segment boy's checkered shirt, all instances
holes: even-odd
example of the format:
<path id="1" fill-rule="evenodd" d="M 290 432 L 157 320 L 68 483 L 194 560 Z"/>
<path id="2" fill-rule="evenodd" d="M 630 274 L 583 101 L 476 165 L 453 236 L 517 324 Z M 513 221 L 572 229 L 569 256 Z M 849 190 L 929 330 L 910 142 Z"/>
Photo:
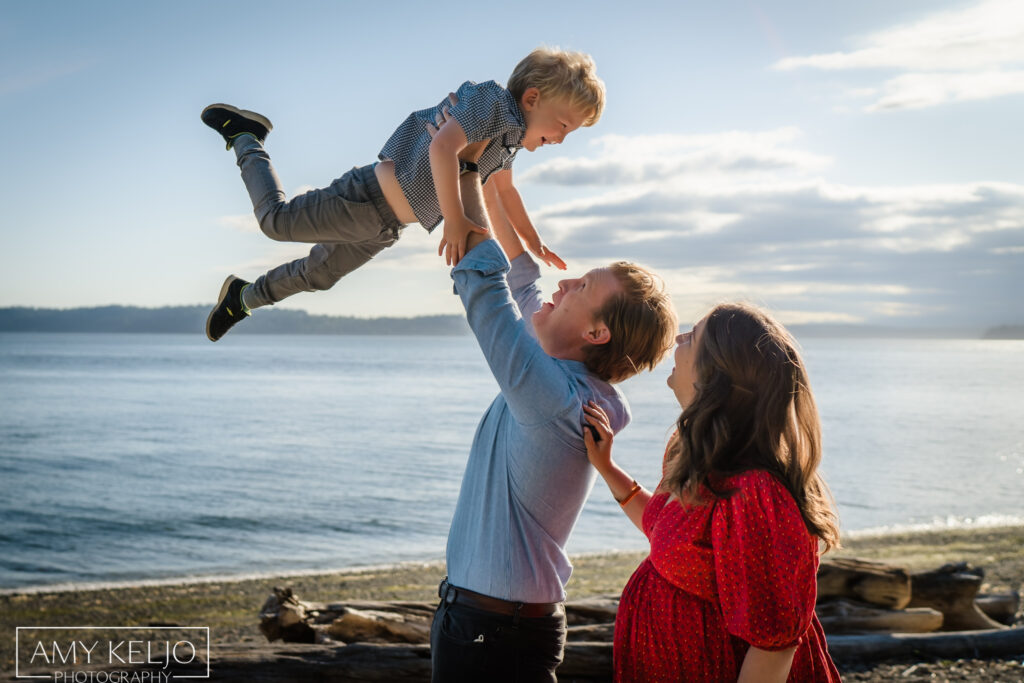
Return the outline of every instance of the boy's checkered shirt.
<path id="1" fill-rule="evenodd" d="M 425 124 L 435 124 L 437 114 L 446 106 L 450 106 L 449 116 L 461 124 L 469 144 L 486 140 L 491 141 L 477 162 L 482 183 L 496 170 L 510 168 L 525 135 L 526 125 L 518 103 L 508 90 L 493 81 L 477 84 L 467 80 L 456 92 L 457 103 L 452 107 L 447 98 L 435 107 L 414 112 L 399 126 L 378 155 L 381 160 L 391 159 L 394 163 L 396 177 L 420 224 L 429 231 L 436 227 L 442 219 L 429 161 L 429 148 L 431 140 Z"/>

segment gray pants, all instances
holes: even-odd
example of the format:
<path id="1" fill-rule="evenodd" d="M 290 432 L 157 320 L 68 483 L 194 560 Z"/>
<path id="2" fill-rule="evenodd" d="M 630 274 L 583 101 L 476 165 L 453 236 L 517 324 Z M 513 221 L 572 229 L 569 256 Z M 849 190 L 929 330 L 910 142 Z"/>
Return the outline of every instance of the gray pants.
<path id="1" fill-rule="evenodd" d="M 298 292 L 327 290 L 346 274 L 350 273 L 397 240 L 404 225 L 399 222 L 384 197 L 371 165 L 353 169 L 324 189 L 313 190 L 288 201 L 263 145 L 251 136 L 241 136 L 233 145 L 243 181 L 250 196 L 260 228 L 269 237 L 278 241 L 315 243 L 308 256 L 273 268 L 255 280 L 245 293 L 245 304 L 250 308 L 272 304 Z"/>

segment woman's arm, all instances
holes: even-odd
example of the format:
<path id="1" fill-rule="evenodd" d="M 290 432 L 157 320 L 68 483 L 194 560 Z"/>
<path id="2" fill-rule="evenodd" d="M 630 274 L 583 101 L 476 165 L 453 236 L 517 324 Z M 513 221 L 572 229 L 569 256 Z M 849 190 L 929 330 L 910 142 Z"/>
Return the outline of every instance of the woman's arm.
<path id="1" fill-rule="evenodd" d="M 651 493 L 638 484 L 633 478 L 613 461 L 611 451 L 614 434 L 609 423 L 607 415 L 597 404 L 591 401 L 584 408 L 585 418 L 590 428 L 584 428 L 584 440 L 587 450 L 588 459 L 605 481 L 614 497 L 622 507 L 623 511 L 638 529 L 643 530 L 642 519 L 645 508 L 652 497 Z"/>
<path id="2" fill-rule="evenodd" d="M 785 683 L 788 677 L 796 649 L 795 647 L 777 651 L 762 650 L 751 646 L 745 656 L 737 683 Z"/>

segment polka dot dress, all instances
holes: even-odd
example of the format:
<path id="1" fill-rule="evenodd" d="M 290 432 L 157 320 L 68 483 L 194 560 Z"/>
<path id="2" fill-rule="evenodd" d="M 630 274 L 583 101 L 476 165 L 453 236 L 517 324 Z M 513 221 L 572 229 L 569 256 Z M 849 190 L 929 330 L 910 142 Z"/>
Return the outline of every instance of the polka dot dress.
<path id="1" fill-rule="evenodd" d="M 816 593 L 817 539 L 808 533 L 793 498 L 781 483 L 767 472 L 754 470 L 725 479 L 722 484 L 737 491 L 729 498 L 705 505 L 683 505 L 666 493 L 655 494 L 644 511 L 643 526 L 652 546 L 649 556 L 634 573 L 623 592 L 617 616 L 614 640 L 615 681 L 623 682 L 736 681 L 749 646 L 771 651 L 797 647 L 788 681 L 840 681 L 840 676 L 827 652 L 825 638 L 814 612 Z"/>

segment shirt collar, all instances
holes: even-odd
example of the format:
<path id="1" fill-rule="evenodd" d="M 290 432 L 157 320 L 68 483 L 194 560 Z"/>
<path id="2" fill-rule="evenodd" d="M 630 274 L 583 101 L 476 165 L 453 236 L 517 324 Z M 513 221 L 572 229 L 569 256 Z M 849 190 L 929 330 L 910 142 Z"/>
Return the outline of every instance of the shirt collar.
<path id="1" fill-rule="evenodd" d="M 517 124 L 517 128 L 507 131 L 503 137 L 503 145 L 507 148 L 510 153 L 517 149 L 522 148 L 522 141 L 525 136 L 526 128 L 525 117 L 518 103 L 513 95 L 506 90 L 505 93 L 509 101 L 509 110 L 513 115 Z"/>

